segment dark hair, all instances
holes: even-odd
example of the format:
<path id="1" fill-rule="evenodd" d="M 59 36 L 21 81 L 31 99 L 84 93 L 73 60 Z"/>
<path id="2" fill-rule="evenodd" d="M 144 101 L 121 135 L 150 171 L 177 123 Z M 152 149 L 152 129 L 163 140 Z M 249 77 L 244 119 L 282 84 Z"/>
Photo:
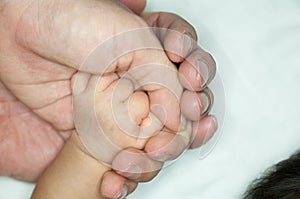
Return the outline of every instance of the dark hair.
<path id="1" fill-rule="evenodd" d="M 282 161 L 278 163 L 270 168 L 259 178 L 253 181 L 249 186 L 247 191 L 242 198 L 247 199 L 300 199 L 300 151 L 299 151 L 293 155 L 288 159 Z"/>

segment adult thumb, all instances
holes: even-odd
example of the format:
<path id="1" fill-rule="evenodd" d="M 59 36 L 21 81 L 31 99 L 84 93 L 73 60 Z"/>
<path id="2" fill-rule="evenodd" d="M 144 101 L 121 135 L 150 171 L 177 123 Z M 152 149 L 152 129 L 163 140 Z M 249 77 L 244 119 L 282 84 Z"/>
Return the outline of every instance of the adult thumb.
<path id="1" fill-rule="evenodd" d="M 93 49 L 105 41 L 114 36 L 124 32 L 147 27 L 147 24 L 138 16 L 120 6 L 118 2 L 109 0 L 94 1 L 90 0 L 68 0 L 64 1 L 56 0 L 34 1 L 28 5 L 24 12 L 22 12 L 16 25 L 16 41 L 24 47 L 30 50 L 44 58 L 63 65 L 79 69 Z M 137 43 L 138 38 L 141 44 L 142 39 L 135 36 L 122 41 L 114 42 L 106 52 L 107 54 L 114 53 L 124 46 L 126 46 Z M 145 31 L 142 38 L 147 38 L 147 42 L 153 46 L 160 47 L 160 44 L 151 31 Z M 87 72 L 94 72 L 87 69 Z"/>
<path id="2" fill-rule="evenodd" d="M 135 13 L 135 14 L 140 15 L 143 11 L 146 5 L 146 0 L 121 0 L 119 1 L 123 4 Z"/>

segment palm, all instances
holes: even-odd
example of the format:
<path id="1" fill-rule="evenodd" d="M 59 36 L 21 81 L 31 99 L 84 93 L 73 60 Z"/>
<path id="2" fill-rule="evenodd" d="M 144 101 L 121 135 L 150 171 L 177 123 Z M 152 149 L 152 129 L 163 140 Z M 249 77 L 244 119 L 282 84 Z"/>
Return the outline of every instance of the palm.
<path id="1" fill-rule="evenodd" d="M 54 13 L 49 11 L 48 15 L 44 13 L 44 17 L 45 27 L 37 30 L 33 29 L 44 24 L 34 24 L 36 17 L 43 21 L 40 16 L 35 15 L 39 10 L 32 6 L 28 19 L 34 19 L 29 24 L 34 27 L 24 27 L 27 23 L 26 19 L 21 23 L 17 23 L 13 21 L 19 13 L 12 9 L 9 11 L 11 15 L 3 19 L 0 30 L 0 118 L 0 152 L 1 156 L 0 161 L 0 175 L 9 175 L 24 180 L 35 180 L 49 163 L 54 159 L 64 143 L 64 139 L 68 137 L 74 128 L 72 113 L 72 105 L 71 86 L 72 78 L 77 70 L 68 66 L 79 67 L 89 50 L 94 48 L 95 38 L 101 39 L 97 33 L 102 31 L 80 32 L 82 29 L 74 29 L 83 34 L 87 34 L 85 38 L 82 34 L 79 41 L 76 34 L 68 38 L 61 37 L 57 38 L 57 32 L 67 31 L 73 28 L 65 28 L 66 24 L 54 24 L 56 28 L 49 29 L 48 16 Z M 91 27 L 99 27 L 98 24 L 103 24 L 104 27 L 109 27 L 111 22 L 106 20 L 107 16 L 100 11 L 87 19 L 97 18 L 98 20 L 79 21 L 80 25 L 71 23 L 67 25 L 76 25 L 80 27 L 86 27 L 82 30 L 90 30 Z M 62 12 L 63 13 L 68 13 L 69 19 L 62 15 L 62 22 L 72 22 L 74 17 L 79 15 L 78 13 Z M 126 28 L 132 28 L 126 17 L 123 17 L 125 23 L 121 23 Z M 11 38 L 11 35 L 18 36 L 26 39 L 22 41 L 15 38 Z M 70 41 L 77 41 L 72 45 L 69 43 L 63 43 L 65 40 Z M 89 13 L 90 6 L 87 7 L 84 13 Z M 99 34 L 105 38 L 111 35 L 108 30 L 107 36 Z M 35 34 L 41 30 L 46 30 L 39 35 Z M 132 17 L 127 13 L 123 13 L 123 16 Z M 57 49 L 57 41 L 62 45 L 58 45 L 61 49 Z M 110 5 L 104 5 L 109 7 L 105 10 L 110 10 Z M 45 58 L 49 52 L 49 59 Z M 72 8 L 70 5 L 64 9 Z M 120 28 L 120 32 L 125 31 Z M 93 33 L 97 35 L 89 35 Z M 37 41 L 45 41 L 40 43 Z M 148 20 L 151 20 L 151 15 Z M 64 63 L 65 65 L 57 63 Z"/>
<path id="2" fill-rule="evenodd" d="M 31 6 L 21 15 L 14 11 L 14 7 L 8 8 L 0 30 L 0 50 L 1 108 L 2 118 L 0 124 L 0 149 L 1 155 L 0 162 L 1 174 L 13 176 L 19 179 L 26 180 L 35 180 L 49 163 L 53 160 L 63 145 L 64 139 L 68 137 L 74 128 L 72 113 L 71 81 L 73 76 L 77 70 L 57 62 L 43 57 L 43 53 L 37 53 L 34 51 L 40 47 L 34 41 L 44 41 L 48 42 L 48 32 L 44 32 L 39 35 L 35 35 L 36 30 L 29 25 L 36 22 L 37 17 L 44 23 L 38 25 L 47 27 L 48 23 L 48 15 L 44 13 L 45 20 L 41 19 L 41 16 L 36 16 L 39 7 L 38 3 Z M 59 58 L 66 50 L 68 43 L 61 43 L 59 50 L 51 44 L 56 41 L 57 32 L 62 33 L 69 30 L 60 24 L 56 24 L 58 29 L 52 30 L 55 35 L 49 43 L 41 48 L 41 51 L 50 49 L 53 56 L 57 51 Z M 84 39 L 75 44 L 68 52 L 75 52 L 77 48 L 84 50 L 78 54 L 86 54 L 85 50 L 91 49 L 91 41 Z M 86 27 L 87 30 L 94 25 L 92 20 L 91 24 L 84 22 L 78 27 Z M 73 15 L 69 14 L 67 19 L 63 18 L 62 24 L 71 22 Z M 72 53 L 67 56 L 71 61 L 66 64 L 71 66 L 75 53 Z M 35 45 L 35 50 L 26 47 L 27 43 Z M 81 46 L 85 43 L 81 41 L 87 42 L 86 47 Z M 66 41 L 64 38 L 60 38 L 62 42 Z M 74 58 L 82 59 L 79 55 Z M 105 23 L 94 21 L 98 23 L 106 25 Z M 24 38 L 30 40 L 19 41 Z M 51 10 L 45 10 L 52 14 Z M 93 38 L 88 35 L 85 38 Z M 41 30 L 48 30 L 46 27 Z M 95 31 L 91 33 L 97 33 L 99 31 Z M 75 60 L 79 63 L 82 61 Z M 46 35 L 46 39 L 42 36 Z M 86 9 L 90 8 L 88 5 Z M 16 37 L 11 38 L 12 35 Z"/>
<path id="3" fill-rule="evenodd" d="M 32 181 L 36 179 L 44 169 L 54 158 L 63 145 L 65 139 L 73 129 L 71 94 L 71 88 L 70 84 L 72 76 L 77 70 L 50 61 L 38 55 L 24 46 L 17 42 L 16 31 L 19 27 L 21 34 L 27 34 L 18 22 L 20 18 L 20 12 L 15 12 L 17 6 L 12 3 L 7 5 L 1 16 L 0 45 L 0 112 L 1 116 L 0 125 L 0 174 L 13 176 L 19 179 Z M 25 6 L 27 1 L 23 1 Z"/>
<path id="4" fill-rule="evenodd" d="M 5 72 L 5 79 L 2 78 L 0 97 L 1 99 L 0 104 L 2 117 L 0 124 L 0 150 L 3 157 L 0 160 L 0 164 L 3 174 L 10 175 L 23 180 L 35 180 L 43 170 L 55 157 L 63 145 L 64 140 L 70 133 L 73 128 L 71 94 L 70 80 L 75 70 L 63 67 L 34 56 L 26 56 L 26 60 L 19 60 L 23 67 L 16 70 L 13 69 L 14 66 L 0 65 L 0 70 Z M 46 72 L 44 66 L 51 70 Z M 15 80 L 16 74 L 19 79 Z M 26 63 L 37 63 L 30 65 Z"/>
<path id="5" fill-rule="evenodd" d="M 42 40 L 33 36 L 35 32 L 32 27 L 28 27 L 27 18 L 34 20 L 33 12 L 29 12 L 29 17 L 20 18 L 18 23 L 8 23 L 10 31 L 18 33 L 11 33 L 3 32 L 3 34 L 15 35 L 18 37 L 8 40 L 4 37 L 0 39 L 0 49 L 5 49 L 0 55 L 0 78 L 2 83 L 1 102 L 3 110 L 3 119 L 0 124 L 1 131 L 0 138 L 0 151 L 6 156 L 0 158 L 0 165 L 2 174 L 13 176 L 19 179 L 34 181 L 56 156 L 63 145 L 64 139 L 67 138 L 74 129 L 74 124 L 72 114 L 72 77 L 76 74 L 77 70 L 71 67 L 61 64 L 56 61 L 43 57 L 43 53 L 36 53 L 35 50 L 39 48 L 39 42 L 34 46 L 36 49 L 27 48 L 26 44 Z M 90 49 L 91 42 L 87 40 L 85 45 L 84 42 L 80 41 L 74 45 L 74 49 L 79 46 L 88 46 L 79 49 Z M 66 43 L 62 43 L 62 45 L 56 46 L 51 53 L 60 52 L 65 52 Z M 42 48 L 47 50 L 52 47 L 52 42 L 48 42 L 50 43 Z M 35 40 L 18 41 L 19 38 L 27 38 Z M 61 26 L 57 26 L 63 30 L 56 30 L 62 33 L 65 29 Z M 69 60 L 73 60 L 71 55 Z M 54 42 L 56 38 L 52 38 Z M 23 114 L 18 114 L 22 111 Z"/>

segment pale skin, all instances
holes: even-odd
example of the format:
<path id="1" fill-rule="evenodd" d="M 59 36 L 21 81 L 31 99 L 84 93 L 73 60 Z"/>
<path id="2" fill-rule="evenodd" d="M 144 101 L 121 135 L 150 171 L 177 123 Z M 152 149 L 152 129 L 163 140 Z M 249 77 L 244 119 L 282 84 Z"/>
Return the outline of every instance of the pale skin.
<path id="1" fill-rule="evenodd" d="M 132 181 L 126 180 L 121 176 L 126 176 L 130 179 L 137 181 L 147 181 L 156 176 L 164 162 L 152 160 L 149 156 L 144 156 L 138 157 L 127 154 L 126 161 L 142 167 L 152 168 L 151 172 L 136 173 L 136 170 L 129 170 L 122 172 L 126 167 L 117 168 L 113 165 L 114 170 L 91 157 L 82 144 L 78 136 L 75 132 L 65 145 L 53 163 L 47 169 L 38 181 L 36 188 L 31 198 L 47 198 L 51 199 L 60 198 L 96 198 L 123 198 L 134 190 L 137 185 Z M 123 101 L 126 90 L 126 80 L 120 78 L 114 74 L 102 77 L 102 80 L 97 84 L 96 105 L 96 112 L 100 119 L 104 117 L 100 124 L 104 130 L 108 128 L 107 135 L 111 141 L 122 148 L 125 148 L 135 154 L 144 153 L 149 153 L 149 146 L 154 145 L 154 148 L 158 146 L 162 147 L 168 141 L 176 139 L 176 148 L 186 148 L 189 143 L 188 139 L 183 138 L 190 133 L 191 129 L 187 128 L 181 132 L 180 136 L 176 137 L 176 132 L 167 129 L 166 124 L 164 129 L 156 135 L 157 141 L 153 143 L 149 143 L 148 139 L 137 139 L 129 136 L 122 131 L 111 117 L 114 115 L 107 104 L 116 98 L 121 97 L 119 100 Z M 124 115 L 130 117 L 138 126 L 140 120 L 150 113 L 147 102 L 150 101 L 143 91 L 136 91 L 125 97 L 129 101 L 128 106 L 128 113 Z M 171 147 L 170 151 L 174 156 L 168 159 L 174 159 L 177 155 L 175 149 Z M 121 84 L 122 90 L 114 90 L 119 83 Z M 110 189 L 110 193 L 106 193 L 106 189 Z M 122 114 L 121 110 L 115 114 Z M 137 149 L 144 148 L 144 152 Z M 99 179 L 99 175 L 104 177 Z M 126 99 L 124 104 L 127 104 Z M 118 153 L 123 153 L 123 150 Z M 101 191 L 98 190 L 101 186 Z"/>
<path id="2" fill-rule="evenodd" d="M 8 154 L 0 161 L 3 175 L 12 175 L 17 178 L 25 180 L 35 180 L 48 164 L 52 161 L 74 129 L 72 117 L 71 95 L 72 93 L 70 81 L 87 53 L 97 44 L 94 39 L 99 41 L 112 34 L 108 31 L 103 33 L 103 29 L 94 31 L 96 35 L 84 32 L 82 34 L 90 34 L 85 38 L 94 38 L 83 42 L 73 37 L 78 37 L 68 32 L 70 40 L 66 41 L 62 37 L 61 46 L 52 45 L 49 39 L 54 33 L 65 30 L 70 30 L 71 24 L 68 24 L 69 18 L 59 21 L 68 23 L 52 27 L 53 31 L 44 32 L 40 35 L 36 35 L 36 26 L 32 27 L 29 19 L 36 19 L 36 15 L 30 16 L 36 14 L 34 5 L 30 6 L 26 0 L 16 6 L 11 2 L 2 7 L 1 19 L 1 49 L 6 49 L 0 53 L 1 83 L 1 90 L 2 106 L 6 114 L 11 116 L 3 118 L 1 125 L 1 154 Z M 188 31 L 196 39 L 195 33 L 187 23 L 173 15 L 155 13 L 142 15 L 149 25 L 166 26 L 179 31 Z M 107 172 L 103 178 L 101 190 L 106 197 L 111 197 L 113 191 L 118 192 L 125 183 L 135 187 L 134 183 L 113 172 Z M 212 117 L 208 116 L 195 121 L 202 124 L 200 129 L 194 129 L 195 139 L 191 146 L 195 147 L 203 143 L 203 136 L 213 124 L 216 126 Z M 127 11 L 118 8 L 123 21 L 122 26 L 116 26 L 119 31 L 146 25 Z M 103 16 L 108 16 L 112 13 L 101 13 L 100 17 L 97 12 L 83 19 L 95 19 L 103 27 L 107 27 L 106 22 L 102 20 Z M 51 4 L 53 10 L 77 8 L 78 5 L 71 6 L 67 3 L 63 5 L 58 1 Z M 183 74 L 194 74 L 194 68 L 182 63 L 179 69 Z M 187 77 L 194 86 L 193 90 L 201 90 L 201 83 L 195 78 Z M 106 6 L 110 9 L 117 5 L 107 2 L 103 5 L 97 2 L 96 10 Z M 94 2 L 90 4 L 86 0 L 79 9 L 88 9 L 92 4 L 95 8 Z M 114 191 L 108 186 L 113 178 L 118 182 Z M 169 58 L 173 61 L 180 62 L 181 58 L 167 53 Z M 155 136 L 149 143 L 148 148 L 155 150 Z M 201 51 L 206 57 L 212 68 L 214 68 L 214 64 L 209 55 Z M 68 17 L 73 18 L 72 13 L 76 16 L 76 9 L 66 11 Z M 138 181 L 151 179 L 155 173 L 148 176 L 142 175 Z M 98 181 L 107 169 L 99 168 Z M 42 16 L 39 25 L 47 27 L 50 21 L 44 22 Z M 160 140 L 170 141 L 170 136 L 160 135 Z M 140 9 L 133 6 L 127 0 L 127 5 L 136 12 Z M 96 27 L 83 20 L 80 27 L 86 26 Z M 13 151 L 20 151 L 15 156 L 8 156 Z M 159 38 L 163 43 L 168 40 L 164 38 Z M 16 159 L 22 164 L 13 164 Z M 40 13 L 52 14 L 56 12 L 44 12 Z M 28 5 L 31 10 L 31 12 L 26 11 Z M 8 16 L 10 21 L 2 19 Z M 32 150 L 23 150 L 30 146 Z M 43 1 L 39 9 L 43 9 Z M 126 23 L 132 20 L 136 23 Z M 152 55 L 156 58 L 162 55 Z M 193 91 L 190 95 L 195 98 Z M 118 163 L 118 156 L 114 162 Z M 50 5 L 48 0 L 45 5 Z M 85 48 L 81 47 L 85 42 Z M 86 27 L 87 31 L 92 28 Z M 178 23 L 171 23 L 177 20 Z M 214 131 L 215 127 L 209 130 Z M 129 187 L 129 192 L 133 189 Z M 135 57 L 131 59 L 139 59 Z"/>

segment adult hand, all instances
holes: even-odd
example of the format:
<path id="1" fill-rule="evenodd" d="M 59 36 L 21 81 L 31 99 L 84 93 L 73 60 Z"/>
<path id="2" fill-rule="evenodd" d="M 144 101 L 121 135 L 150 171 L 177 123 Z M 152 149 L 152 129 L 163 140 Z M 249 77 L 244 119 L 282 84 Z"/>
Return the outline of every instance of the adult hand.
<path id="1" fill-rule="evenodd" d="M 38 1 L 31 4 L 27 1 L 19 2 L 11 1 L 1 5 L 1 39 L 0 44 L 1 96 L 1 104 L 3 115 L 1 122 L 1 144 L 0 148 L 2 156 L 0 162 L 3 174 L 12 176 L 24 180 L 35 180 L 48 164 L 52 161 L 63 145 L 64 141 L 74 129 L 72 114 L 71 94 L 72 94 L 70 81 L 87 55 L 98 43 L 116 33 L 105 27 L 111 27 L 111 22 L 106 20 L 108 16 L 111 21 L 118 21 L 118 15 L 122 16 L 121 26 L 114 26 L 115 30 L 120 31 L 146 26 L 140 19 L 122 8 L 116 6 L 115 2 L 107 1 L 103 3 L 88 1 L 67 2 L 53 1 Z M 207 128 L 201 131 L 195 130 L 195 135 L 202 135 Z M 113 13 L 101 12 L 112 8 L 117 10 Z M 178 61 L 173 55 L 168 54 L 172 61 Z M 151 14 L 144 18 L 150 23 Z M 168 37 L 158 38 L 164 43 Z M 212 117 L 206 122 L 208 124 L 212 122 Z M 179 23 L 172 28 L 181 27 Z"/>

